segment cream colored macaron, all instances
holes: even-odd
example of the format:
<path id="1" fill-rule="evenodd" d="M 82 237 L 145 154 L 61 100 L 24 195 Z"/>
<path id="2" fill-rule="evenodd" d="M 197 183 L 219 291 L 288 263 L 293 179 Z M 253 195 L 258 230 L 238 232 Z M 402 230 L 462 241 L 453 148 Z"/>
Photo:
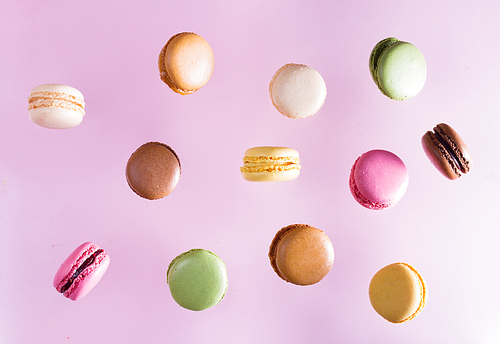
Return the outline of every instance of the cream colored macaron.
<path id="1" fill-rule="evenodd" d="M 183 95 L 191 94 L 197 91 L 208 82 L 212 75 L 214 68 L 214 55 L 210 45 L 204 38 L 194 33 L 184 32 L 172 36 L 160 52 L 158 63 L 161 80 L 165 82 L 173 91 Z"/>
<path id="2" fill-rule="evenodd" d="M 281 114 L 293 119 L 302 119 L 313 115 L 318 112 L 323 105 L 327 95 L 327 90 L 326 85 L 321 75 L 315 70 L 307 65 L 290 63 L 285 65 L 278 70 L 273 77 L 270 83 L 269 90 L 271 99 L 274 106 Z"/>
<path id="3" fill-rule="evenodd" d="M 264 146 L 251 148 L 246 151 L 243 159 L 244 165 L 240 169 L 243 178 L 248 181 L 259 182 L 274 182 L 285 181 L 295 179 L 299 175 L 301 166 L 298 152 L 293 149 L 285 147 Z"/>
<path id="4" fill-rule="evenodd" d="M 73 128 L 81 123 L 85 114 L 85 106 L 83 94 L 75 88 L 69 86 L 58 84 L 43 84 L 32 89 L 28 101 L 29 105 L 28 110 L 30 120 L 34 123 L 45 128 L 56 129 L 62 129 Z"/>
<path id="5" fill-rule="evenodd" d="M 404 263 L 393 263 L 379 270 L 373 277 L 369 286 L 369 295 L 371 304 L 377 313 L 387 320 L 393 323 L 401 323 L 409 321 L 418 315 L 423 309 L 427 300 L 427 287 L 425 281 L 415 268 L 408 264 Z"/>

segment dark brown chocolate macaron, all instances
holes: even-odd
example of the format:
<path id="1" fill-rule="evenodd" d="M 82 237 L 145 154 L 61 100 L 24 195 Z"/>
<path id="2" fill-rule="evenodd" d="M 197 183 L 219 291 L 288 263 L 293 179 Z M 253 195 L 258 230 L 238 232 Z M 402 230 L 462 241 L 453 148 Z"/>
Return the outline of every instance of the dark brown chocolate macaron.
<path id="1" fill-rule="evenodd" d="M 269 257 L 271 265 L 280 278 L 288 282 L 298 285 L 311 285 L 320 281 L 328 274 L 332 267 L 334 260 L 334 252 L 332 243 L 326 234 L 321 230 L 311 226 L 303 224 L 294 224 L 283 228 L 276 234 L 271 244 L 269 251 Z"/>
<path id="2" fill-rule="evenodd" d="M 179 180 L 181 172 L 181 168 L 179 159 L 175 152 L 167 145 L 159 142 L 149 142 L 139 147 L 132 155 L 127 162 L 126 171 L 126 178 L 130 187 L 135 193 L 144 198 L 151 200 L 160 199 L 170 194 L 175 188 Z"/>
<path id="3" fill-rule="evenodd" d="M 447 178 L 453 180 L 460 178 L 462 174 L 468 173 L 472 166 L 472 159 L 468 147 L 462 139 L 454 129 L 445 123 L 439 123 L 432 129 L 435 131 L 428 131 L 421 139 L 422 146 L 426 155 L 439 172 Z"/>

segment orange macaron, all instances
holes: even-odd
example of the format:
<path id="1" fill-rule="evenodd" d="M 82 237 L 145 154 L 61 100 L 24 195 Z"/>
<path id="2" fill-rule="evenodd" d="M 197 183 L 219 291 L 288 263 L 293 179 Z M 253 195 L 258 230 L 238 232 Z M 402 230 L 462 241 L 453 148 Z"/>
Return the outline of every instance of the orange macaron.
<path id="1" fill-rule="evenodd" d="M 197 34 L 189 32 L 182 32 L 171 37 L 160 52 L 158 64 L 161 80 L 167 84 L 174 92 L 185 95 L 194 93 L 207 83 L 211 77 L 214 69 L 214 55 L 211 46 L 204 38 Z"/>

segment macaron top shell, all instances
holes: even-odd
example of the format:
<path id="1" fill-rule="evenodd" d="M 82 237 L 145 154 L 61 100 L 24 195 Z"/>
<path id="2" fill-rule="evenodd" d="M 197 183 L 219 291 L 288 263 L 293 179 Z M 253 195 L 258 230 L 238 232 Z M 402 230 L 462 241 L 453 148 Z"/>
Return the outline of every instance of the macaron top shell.
<path id="1" fill-rule="evenodd" d="M 288 157 L 299 158 L 299 153 L 294 149 L 286 147 L 270 146 L 260 146 L 258 147 L 254 147 L 246 150 L 244 155 L 247 157 L 268 157 L 273 158 Z"/>
<path id="2" fill-rule="evenodd" d="M 319 111 L 325 101 L 327 93 L 326 85 L 321 75 L 315 70 L 307 65 L 290 63 L 285 65 L 278 70 L 273 77 L 270 83 L 269 90 L 271 99 L 274 106 L 278 111 L 284 115 L 293 119 L 302 119 L 313 115 Z"/>
<path id="3" fill-rule="evenodd" d="M 429 131 L 423 135 L 421 142 L 425 153 L 431 162 L 442 175 L 451 180 L 459 179 L 462 174 L 468 173 L 472 167 L 472 158 L 469 149 L 458 133 L 450 126 L 444 123 L 440 123 L 434 127 L 434 131 Z"/>
<path id="4" fill-rule="evenodd" d="M 199 311 L 207 309 L 219 303 L 225 295 L 228 285 L 228 279 L 225 265 L 221 259 L 213 253 L 207 250 L 201 249 L 193 249 L 176 257 L 170 264 L 167 271 L 167 281 L 172 296 L 179 305 L 190 310 Z"/>
<path id="5" fill-rule="evenodd" d="M 211 77 L 214 69 L 214 54 L 208 42 L 202 37 L 194 33 L 184 32 L 175 35 L 171 37 L 160 53 L 159 60 L 159 65 L 160 77 L 170 88 L 176 92 L 184 95 L 193 93 L 199 89 L 207 83 Z"/>
<path id="6" fill-rule="evenodd" d="M 288 282 L 298 285 L 311 285 L 319 282 L 328 274 L 332 267 L 334 260 L 334 252 L 332 243 L 326 234 L 322 231 L 312 226 L 303 224 L 294 224 L 283 228 L 276 234 L 270 246 L 269 253 L 269 257 L 271 265 L 280 278 Z"/>
<path id="7" fill-rule="evenodd" d="M 154 200 L 162 198 L 170 194 L 175 188 L 180 178 L 181 168 L 179 158 L 171 148 L 165 144 L 157 142 L 150 142 L 141 146 L 132 154 L 127 163 L 126 170 L 126 176 L 128 184 L 135 193 L 142 197 L 150 200 Z"/>
<path id="8" fill-rule="evenodd" d="M 425 282 L 421 275 L 411 265 L 404 263 L 395 263 L 387 266 L 378 271 L 373 277 L 369 286 L 369 293 L 370 301 L 375 311 L 388 321 L 395 323 L 401 323 L 409 321 L 416 317 L 424 309 L 427 299 L 427 287 Z"/>
<path id="9" fill-rule="evenodd" d="M 380 90 L 388 97 L 395 100 L 405 100 L 413 97 L 421 91 L 425 83 L 427 75 L 427 71 L 425 59 L 420 50 L 411 43 L 403 42 L 391 37 L 378 43 L 372 51 L 370 59 L 370 70 L 373 78 Z"/>
<path id="10" fill-rule="evenodd" d="M 393 206 L 398 203 L 405 193 L 408 185 L 408 173 L 405 165 L 401 159 L 393 153 L 383 150 L 371 150 L 361 155 L 356 161 L 352 167 L 349 181 L 351 191 L 356 201 L 365 207 L 370 209 L 379 210 Z"/>

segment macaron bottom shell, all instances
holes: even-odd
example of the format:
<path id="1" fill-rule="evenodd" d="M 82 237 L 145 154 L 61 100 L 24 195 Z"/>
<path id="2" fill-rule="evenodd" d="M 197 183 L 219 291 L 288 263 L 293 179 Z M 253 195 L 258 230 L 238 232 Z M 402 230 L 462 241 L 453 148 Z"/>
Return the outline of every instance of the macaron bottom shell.
<path id="1" fill-rule="evenodd" d="M 42 127 L 50 129 L 68 129 L 73 128 L 79 125 L 83 120 L 83 115 L 78 112 L 71 110 L 62 108 L 50 107 L 43 107 L 40 108 L 29 110 L 29 119 L 35 124 Z"/>
<path id="2" fill-rule="evenodd" d="M 300 173 L 300 170 L 294 169 L 295 170 L 283 171 L 257 172 L 242 172 L 242 176 L 246 181 L 257 182 L 279 182 L 292 180 L 298 177 Z"/>

